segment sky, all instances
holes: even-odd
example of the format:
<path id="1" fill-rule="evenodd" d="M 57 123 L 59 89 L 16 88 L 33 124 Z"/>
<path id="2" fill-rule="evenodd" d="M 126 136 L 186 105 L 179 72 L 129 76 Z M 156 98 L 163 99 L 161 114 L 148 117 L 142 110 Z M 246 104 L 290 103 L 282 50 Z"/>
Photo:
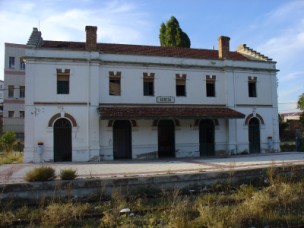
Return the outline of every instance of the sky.
<path id="1" fill-rule="evenodd" d="M 159 46 L 159 34 L 160 24 L 167 21 L 172 15 L 176 17 L 183 31 L 187 33 L 191 41 L 191 48 L 198 48 L 207 49 L 218 48 L 217 38 L 221 35 L 230 36 L 230 50 L 235 51 L 240 44 L 246 44 L 251 48 L 271 58 L 277 62 L 278 76 L 278 100 L 280 113 L 293 112 L 297 111 L 297 102 L 299 97 L 304 91 L 304 0 L 186 0 L 63 0 L 0 0 L 0 69 L 4 69 L 4 43 L 13 43 L 26 44 L 33 28 L 37 27 L 42 33 L 43 40 L 72 41 L 85 41 L 85 25 L 98 26 L 98 42 L 111 43 L 150 45 Z M 0 77 L 3 81 L 4 70 L 0 70 Z"/>

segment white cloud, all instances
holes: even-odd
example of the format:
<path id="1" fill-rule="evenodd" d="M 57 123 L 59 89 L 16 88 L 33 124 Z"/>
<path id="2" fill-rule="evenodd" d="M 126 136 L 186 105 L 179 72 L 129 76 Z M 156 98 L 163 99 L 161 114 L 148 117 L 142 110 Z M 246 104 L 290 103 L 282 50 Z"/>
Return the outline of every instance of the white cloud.
<path id="1" fill-rule="evenodd" d="M 35 0 L 14 0 L 3 2 L 0 1 L 0 24 L 5 26 L 5 30 L 0 37 L 0 54 L 0 69 L 3 69 L 4 45 L 5 42 L 12 43 L 18 43 L 25 44 L 30 36 L 33 27 L 40 27 L 43 39 L 50 40 L 85 41 L 85 26 L 88 25 L 98 26 L 98 42 L 106 42 L 142 44 L 149 42 L 149 38 L 146 34 L 150 33 L 153 26 L 150 25 L 149 14 L 145 12 L 142 6 L 132 1 L 112 0 L 103 1 L 87 0 L 77 1 L 68 0 L 64 1 L 54 0 L 46 0 L 42 2 Z M 0 74 L 0 79 L 4 77 Z"/>

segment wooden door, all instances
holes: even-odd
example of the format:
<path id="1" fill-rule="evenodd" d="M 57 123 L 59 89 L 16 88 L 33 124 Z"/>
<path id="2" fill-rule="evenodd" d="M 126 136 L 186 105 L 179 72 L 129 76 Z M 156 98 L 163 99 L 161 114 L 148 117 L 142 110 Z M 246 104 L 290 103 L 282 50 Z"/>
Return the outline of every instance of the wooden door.
<path id="1" fill-rule="evenodd" d="M 214 153 L 215 143 L 215 131 L 214 124 L 212 120 L 201 120 L 199 126 L 199 134 L 200 152 L 200 156 L 212 156 L 216 153 Z"/>
<path id="2" fill-rule="evenodd" d="M 249 122 L 249 152 L 252 153 L 260 153 L 260 124 L 258 119 L 256 118 L 251 118 Z"/>
<path id="3" fill-rule="evenodd" d="M 72 139 L 71 135 L 72 129 L 70 121 L 64 118 L 62 118 L 57 120 L 54 124 L 54 162 L 63 162 L 72 161 Z"/>
<path id="4" fill-rule="evenodd" d="M 131 125 L 130 121 L 126 120 L 118 120 L 114 122 L 113 129 L 113 151 L 114 159 L 130 159 L 132 158 L 132 154 L 131 147 L 132 149 L 131 142 Z"/>
<path id="5" fill-rule="evenodd" d="M 175 157 L 175 126 L 172 120 L 160 120 L 158 123 L 158 156 L 161 157 Z"/>

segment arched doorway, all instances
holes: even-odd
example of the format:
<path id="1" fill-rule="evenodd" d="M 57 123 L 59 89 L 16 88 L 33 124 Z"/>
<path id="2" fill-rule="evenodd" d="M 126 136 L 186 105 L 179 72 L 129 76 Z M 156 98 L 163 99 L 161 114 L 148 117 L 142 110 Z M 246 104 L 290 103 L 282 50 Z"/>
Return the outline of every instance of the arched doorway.
<path id="1" fill-rule="evenodd" d="M 160 120 L 158 123 L 158 157 L 175 157 L 175 126 L 173 121 L 171 120 Z"/>
<path id="2" fill-rule="evenodd" d="M 215 129 L 214 124 L 212 120 L 201 120 L 199 124 L 199 136 L 200 152 L 200 156 L 212 156 L 216 153 L 214 153 L 215 144 Z"/>
<path id="3" fill-rule="evenodd" d="M 252 153 L 260 153 L 260 123 L 258 119 L 259 118 L 253 117 L 255 118 L 251 118 L 249 122 L 249 152 Z"/>
<path id="4" fill-rule="evenodd" d="M 131 147 L 132 149 L 131 140 L 131 125 L 130 121 L 126 120 L 118 120 L 114 122 L 113 129 L 113 153 L 114 159 L 130 159 L 132 158 L 132 154 Z"/>
<path id="5" fill-rule="evenodd" d="M 54 162 L 63 162 L 72 161 L 72 127 L 70 121 L 64 118 L 59 118 L 54 124 Z"/>

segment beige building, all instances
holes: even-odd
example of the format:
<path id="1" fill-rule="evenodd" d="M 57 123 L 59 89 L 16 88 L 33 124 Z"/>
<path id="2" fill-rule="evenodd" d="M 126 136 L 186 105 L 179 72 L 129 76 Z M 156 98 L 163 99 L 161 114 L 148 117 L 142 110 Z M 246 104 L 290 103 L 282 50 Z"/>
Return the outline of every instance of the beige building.
<path id="1" fill-rule="evenodd" d="M 25 45 L 9 43 L 5 43 L 5 54 L 4 77 L 4 87 L 3 110 L 3 132 L 12 131 L 16 133 L 17 138 L 23 140 L 24 138 L 24 109 L 25 87 L 25 63 L 23 59 L 25 52 Z"/>

